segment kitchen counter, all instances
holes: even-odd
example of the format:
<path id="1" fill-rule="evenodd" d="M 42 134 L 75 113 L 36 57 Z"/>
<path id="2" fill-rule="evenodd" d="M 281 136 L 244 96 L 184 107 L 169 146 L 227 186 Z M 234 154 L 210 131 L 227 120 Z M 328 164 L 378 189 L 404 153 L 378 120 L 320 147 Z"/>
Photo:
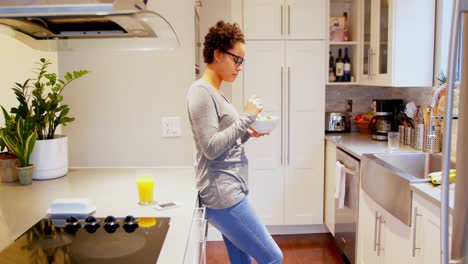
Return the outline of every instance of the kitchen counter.
<path id="1" fill-rule="evenodd" d="M 367 134 L 353 133 L 332 133 L 326 135 L 325 139 L 360 159 L 363 154 L 374 153 L 384 153 L 388 152 L 387 145 L 387 141 L 380 141 L 372 140 L 371 135 Z M 431 202 L 440 207 L 441 187 L 439 186 L 435 186 L 431 183 L 414 183 L 410 185 L 410 190 L 417 193 Z M 454 196 L 455 184 L 450 184 L 449 203 L 450 212 L 451 214 L 454 206 Z M 398 152 L 421 152 L 421 150 L 417 150 L 408 145 L 400 145 Z"/>
<path id="2" fill-rule="evenodd" d="M 132 169 L 121 168 L 117 169 L 71 169 L 65 177 L 51 180 L 35 181 L 29 186 L 22 186 L 17 183 L 0 183 L 0 250 L 5 248 L 25 231 L 45 216 L 45 212 L 53 200 L 59 198 L 90 198 L 97 207 L 95 217 L 105 217 L 109 215 L 120 217 L 131 215 L 138 217 L 148 216 L 155 217 L 170 217 L 170 228 L 168 232 L 158 259 L 158 264 L 169 264 L 182 263 L 188 239 L 197 197 L 193 168 L 167 168 L 145 169 Z M 136 177 L 148 173 L 155 177 L 155 199 L 163 202 L 174 201 L 181 203 L 180 207 L 166 210 L 158 211 L 151 207 L 138 206 L 138 195 L 136 183 Z"/>
<path id="3" fill-rule="evenodd" d="M 438 207 L 440 207 L 441 203 L 441 196 L 442 190 L 440 185 L 436 186 L 431 183 L 414 183 L 410 185 L 410 190 L 418 194 L 432 203 Z M 449 187 L 449 214 L 453 214 L 454 203 L 455 199 L 455 183 L 451 183 Z"/>
<path id="4" fill-rule="evenodd" d="M 387 141 L 381 141 L 373 140 L 370 134 L 352 133 L 331 133 L 326 135 L 326 140 L 332 143 L 348 152 L 356 157 L 360 159 L 363 154 L 370 153 L 384 153 L 388 152 Z M 417 150 L 408 145 L 401 144 L 396 152 L 421 152 L 421 150 Z"/>

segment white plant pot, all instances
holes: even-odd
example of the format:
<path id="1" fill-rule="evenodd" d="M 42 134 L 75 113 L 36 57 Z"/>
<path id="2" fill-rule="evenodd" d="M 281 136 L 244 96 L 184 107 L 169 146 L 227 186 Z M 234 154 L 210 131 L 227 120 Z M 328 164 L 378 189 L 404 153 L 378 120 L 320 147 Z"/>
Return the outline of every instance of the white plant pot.
<path id="1" fill-rule="evenodd" d="M 34 165 L 33 180 L 41 180 L 52 179 L 64 176 L 68 173 L 68 140 L 67 136 L 61 135 L 55 135 L 53 139 L 41 140 L 37 140 L 33 151 L 30 158 L 30 163 Z"/>

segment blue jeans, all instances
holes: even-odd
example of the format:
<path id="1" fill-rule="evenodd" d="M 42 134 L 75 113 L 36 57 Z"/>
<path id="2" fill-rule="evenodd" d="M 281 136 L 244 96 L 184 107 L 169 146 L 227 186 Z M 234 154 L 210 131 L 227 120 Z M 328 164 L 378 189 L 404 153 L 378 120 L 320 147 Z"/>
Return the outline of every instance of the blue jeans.
<path id="1" fill-rule="evenodd" d="M 252 264 L 252 257 L 256 260 L 258 264 L 278 264 L 282 263 L 283 256 L 280 249 L 255 213 L 246 195 L 240 203 L 225 209 L 206 209 L 206 215 L 209 223 L 215 227 L 221 232 L 228 251 L 228 253 L 231 264 Z"/>

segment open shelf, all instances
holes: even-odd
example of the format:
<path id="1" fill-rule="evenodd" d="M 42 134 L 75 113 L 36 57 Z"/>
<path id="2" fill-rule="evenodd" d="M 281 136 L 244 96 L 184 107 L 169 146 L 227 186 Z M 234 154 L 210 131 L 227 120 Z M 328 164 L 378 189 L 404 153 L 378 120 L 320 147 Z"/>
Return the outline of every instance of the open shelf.
<path id="1" fill-rule="evenodd" d="M 329 45 L 338 45 L 345 46 L 349 45 L 350 46 L 359 44 L 355 41 L 347 41 L 345 42 L 329 42 Z"/>
<path id="2" fill-rule="evenodd" d="M 358 85 L 358 83 L 356 82 L 326 82 L 326 85 L 334 86 L 338 86 L 342 85 L 343 86 Z"/>

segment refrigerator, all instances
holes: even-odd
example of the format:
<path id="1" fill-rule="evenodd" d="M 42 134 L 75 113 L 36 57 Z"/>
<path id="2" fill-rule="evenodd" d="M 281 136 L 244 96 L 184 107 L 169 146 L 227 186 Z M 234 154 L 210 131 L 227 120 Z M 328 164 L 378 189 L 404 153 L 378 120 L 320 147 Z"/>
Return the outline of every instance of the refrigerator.
<path id="1" fill-rule="evenodd" d="M 468 121 L 468 0 L 454 0 L 450 43 L 449 47 L 448 82 L 448 91 L 447 110 L 445 121 L 446 130 L 444 135 L 443 162 L 443 175 L 441 217 L 441 264 L 456 263 L 468 264 L 468 161 Z M 455 191 L 455 200 L 452 230 L 452 238 L 449 242 L 448 233 L 449 228 L 448 213 L 448 195 L 449 191 L 448 184 L 448 177 L 450 156 L 451 126 L 452 115 L 453 97 L 453 89 L 455 76 L 460 76 L 459 115 L 459 124 L 457 134 L 457 175 Z M 451 251 L 449 251 L 449 245 L 451 245 Z"/>

